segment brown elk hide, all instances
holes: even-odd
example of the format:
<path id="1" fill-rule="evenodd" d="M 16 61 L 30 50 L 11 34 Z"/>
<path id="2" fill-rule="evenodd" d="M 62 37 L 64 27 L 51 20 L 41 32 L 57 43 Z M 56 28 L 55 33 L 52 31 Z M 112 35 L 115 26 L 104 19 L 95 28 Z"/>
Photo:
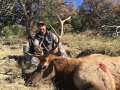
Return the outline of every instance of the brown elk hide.
<path id="1" fill-rule="evenodd" d="M 43 60 L 44 61 L 43 65 L 41 63 L 41 67 L 44 66 L 44 64 L 50 66 L 48 65 L 52 64 L 55 70 L 55 74 L 52 75 L 59 76 L 61 75 L 62 77 L 61 79 L 65 77 L 66 78 L 65 76 L 69 76 L 70 74 L 72 78 L 68 79 L 70 83 L 71 82 L 73 83 L 78 90 L 86 90 L 90 89 L 95 90 L 120 90 L 120 57 L 111 57 L 106 55 L 98 54 L 93 54 L 91 55 L 86 57 L 78 58 L 69 58 L 67 57 L 65 58 L 57 56 L 50 55 Z M 31 79 L 33 83 L 36 76 L 35 74 L 34 77 Z M 38 68 L 40 71 L 41 73 L 42 68 Z M 47 68 L 48 72 L 51 68 Z M 43 77 L 40 81 L 44 79 Z M 46 63 L 48 64 L 45 64 Z M 49 77 L 49 74 L 48 75 Z"/>

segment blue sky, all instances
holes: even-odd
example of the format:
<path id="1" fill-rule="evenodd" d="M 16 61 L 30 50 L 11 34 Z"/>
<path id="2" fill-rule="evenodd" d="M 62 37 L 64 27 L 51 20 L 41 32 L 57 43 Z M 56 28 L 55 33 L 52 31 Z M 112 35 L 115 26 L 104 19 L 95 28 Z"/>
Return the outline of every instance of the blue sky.
<path id="1" fill-rule="evenodd" d="M 83 0 L 66 0 L 64 1 L 71 2 L 75 2 L 75 6 L 76 8 L 81 5 L 81 4 Z"/>

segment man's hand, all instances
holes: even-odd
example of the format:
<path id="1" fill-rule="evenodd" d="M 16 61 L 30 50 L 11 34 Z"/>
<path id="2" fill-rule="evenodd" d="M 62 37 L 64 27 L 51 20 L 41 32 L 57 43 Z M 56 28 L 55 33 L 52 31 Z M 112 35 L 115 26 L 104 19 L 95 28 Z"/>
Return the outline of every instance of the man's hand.
<path id="1" fill-rule="evenodd" d="M 39 54 L 40 53 L 42 53 L 43 49 L 43 48 L 38 47 Z"/>
<path id="2" fill-rule="evenodd" d="M 43 55 L 43 48 L 38 46 L 35 47 L 35 52 L 34 52 L 37 56 L 37 54 L 42 55 Z"/>
<path id="3" fill-rule="evenodd" d="M 53 53 L 54 54 L 58 54 L 58 48 L 56 48 Z"/>

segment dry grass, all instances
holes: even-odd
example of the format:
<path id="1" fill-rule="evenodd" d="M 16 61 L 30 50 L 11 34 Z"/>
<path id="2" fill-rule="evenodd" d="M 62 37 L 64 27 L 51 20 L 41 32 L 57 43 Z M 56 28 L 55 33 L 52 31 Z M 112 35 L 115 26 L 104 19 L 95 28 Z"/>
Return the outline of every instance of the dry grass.
<path id="1" fill-rule="evenodd" d="M 54 90 L 54 85 L 53 87 L 52 83 L 49 82 L 45 84 L 41 83 L 40 84 L 39 86 L 35 87 L 29 87 L 28 85 L 28 87 L 24 85 L 25 81 L 24 80 L 21 76 L 22 74 L 21 75 L 21 70 L 22 69 L 18 68 L 17 62 L 15 60 L 11 59 L 10 59 L 4 58 L 6 59 L 1 59 L 1 61 L 0 59 L 1 63 L 5 61 L 6 62 L 1 65 L 0 66 L 0 90 Z"/>
<path id="2" fill-rule="evenodd" d="M 22 46 L 24 45 L 14 45 L 10 46 L 6 45 L 1 45 L 0 43 L 0 58 L 1 62 L 7 61 L 8 62 L 0 66 L 0 90 L 54 90 L 54 87 L 51 82 L 46 84 L 40 83 L 41 84 L 37 87 L 28 87 L 24 86 L 24 81 L 22 77 L 21 79 L 21 69 L 17 67 L 17 64 L 15 60 L 10 60 L 7 58 L 2 58 L 10 55 L 22 55 Z M 91 50 L 92 52 L 96 52 L 100 53 L 104 52 L 105 54 L 112 55 L 116 55 L 114 56 L 120 55 L 120 45 L 119 40 L 120 42 L 120 37 L 111 37 L 93 36 L 89 36 L 78 34 L 72 34 L 74 35 L 69 34 L 62 37 L 62 41 L 65 49 L 71 51 L 74 57 L 75 55 L 87 50 Z M 5 72 L 9 70 L 12 69 L 11 74 L 12 75 L 6 75 L 2 73 L 7 73 Z M 5 40 L 5 38 L 0 38 L 0 42 L 4 42 Z M 18 76 L 15 78 L 13 78 L 14 74 Z M 10 82 L 11 78 L 13 79 L 13 82 Z M 14 40 L 12 39 L 12 41 L 16 41 Z"/>
<path id="3" fill-rule="evenodd" d="M 0 90 L 54 90 L 54 87 L 51 82 L 45 83 L 46 84 L 40 83 L 40 85 L 36 87 L 28 87 L 24 85 L 25 81 L 24 80 L 21 76 L 22 75 L 21 72 L 21 67 L 20 69 L 17 63 L 14 59 L 8 59 L 7 56 L 12 55 L 23 55 L 22 46 L 24 45 L 10 45 L 12 46 L 5 45 L 1 45 L 0 43 Z M 1 41 L 3 42 L 5 41 L 2 41 L 2 38 Z"/>
<path id="4" fill-rule="evenodd" d="M 0 56 L 3 56 L 1 57 L 8 55 L 6 56 L 11 55 L 21 55 L 22 53 L 22 47 L 21 49 L 22 46 L 17 45 L 19 46 L 13 45 L 15 46 L 11 45 L 13 46 L 4 45 L 0 45 Z M 13 49 L 12 50 L 12 48 L 13 48 Z M 15 48 L 15 49 L 14 50 L 14 48 Z"/>
<path id="5" fill-rule="evenodd" d="M 93 53 L 101 53 L 109 55 L 117 56 L 120 55 L 120 45 L 119 40 L 120 42 L 120 37 L 110 37 L 94 36 L 88 36 L 77 34 L 73 35 L 66 35 L 62 37 L 62 41 L 65 42 L 66 42 L 69 44 L 64 46 L 67 50 L 74 51 L 76 51 L 80 53 L 81 52 L 88 50 L 89 50 Z"/>

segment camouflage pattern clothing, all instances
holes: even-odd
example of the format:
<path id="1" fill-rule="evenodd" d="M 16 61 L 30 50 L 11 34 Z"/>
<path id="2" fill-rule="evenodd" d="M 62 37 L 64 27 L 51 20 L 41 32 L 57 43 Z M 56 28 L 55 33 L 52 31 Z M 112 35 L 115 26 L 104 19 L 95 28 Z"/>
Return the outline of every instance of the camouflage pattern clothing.
<path id="1" fill-rule="evenodd" d="M 38 33 L 35 35 L 34 42 L 36 46 L 39 46 L 39 44 L 41 43 L 41 46 L 43 48 L 43 54 L 45 54 L 50 51 L 52 48 L 55 47 L 56 44 L 58 43 L 58 39 L 57 36 L 53 33 L 51 31 L 46 31 L 46 34 L 44 36 L 40 35 L 40 33 Z M 58 46 L 58 53 L 59 53 L 59 56 L 67 56 L 66 52 L 62 46 L 61 42 L 59 43 L 59 46 Z M 37 50 L 37 47 L 35 47 L 35 50 L 36 52 L 39 51 Z M 41 42 L 42 42 L 42 43 Z"/>
<path id="2" fill-rule="evenodd" d="M 46 34 L 43 36 L 39 34 L 41 33 L 36 33 L 35 37 L 34 38 L 34 42 L 33 40 L 34 44 L 34 47 L 33 45 L 34 49 L 34 52 L 38 53 L 40 53 L 39 50 L 38 46 L 39 47 L 40 46 L 41 47 L 43 52 L 42 51 L 42 55 L 46 54 L 48 52 L 54 47 L 56 47 L 54 46 L 58 43 L 58 39 L 56 35 L 50 31 L 46 31 Z M 32 56 L 34 55 L 29 55 L 26 53 L 34 53 L 32 52 L 30 52 L 30 47 L 28 42 L 23 48 L 23 52 L 26 56 L 26 58 L 29 58 L 27 59 L 31 61 L 31 64 L 35 64 L 37 66 L 38 65 L 36 57 Z M 61 42 L 60 41 L 58 48 L 58 54 L 59 56 L 63 56 L 63 57 L 67 56 L 66 52 L 62 46 Z"/>

